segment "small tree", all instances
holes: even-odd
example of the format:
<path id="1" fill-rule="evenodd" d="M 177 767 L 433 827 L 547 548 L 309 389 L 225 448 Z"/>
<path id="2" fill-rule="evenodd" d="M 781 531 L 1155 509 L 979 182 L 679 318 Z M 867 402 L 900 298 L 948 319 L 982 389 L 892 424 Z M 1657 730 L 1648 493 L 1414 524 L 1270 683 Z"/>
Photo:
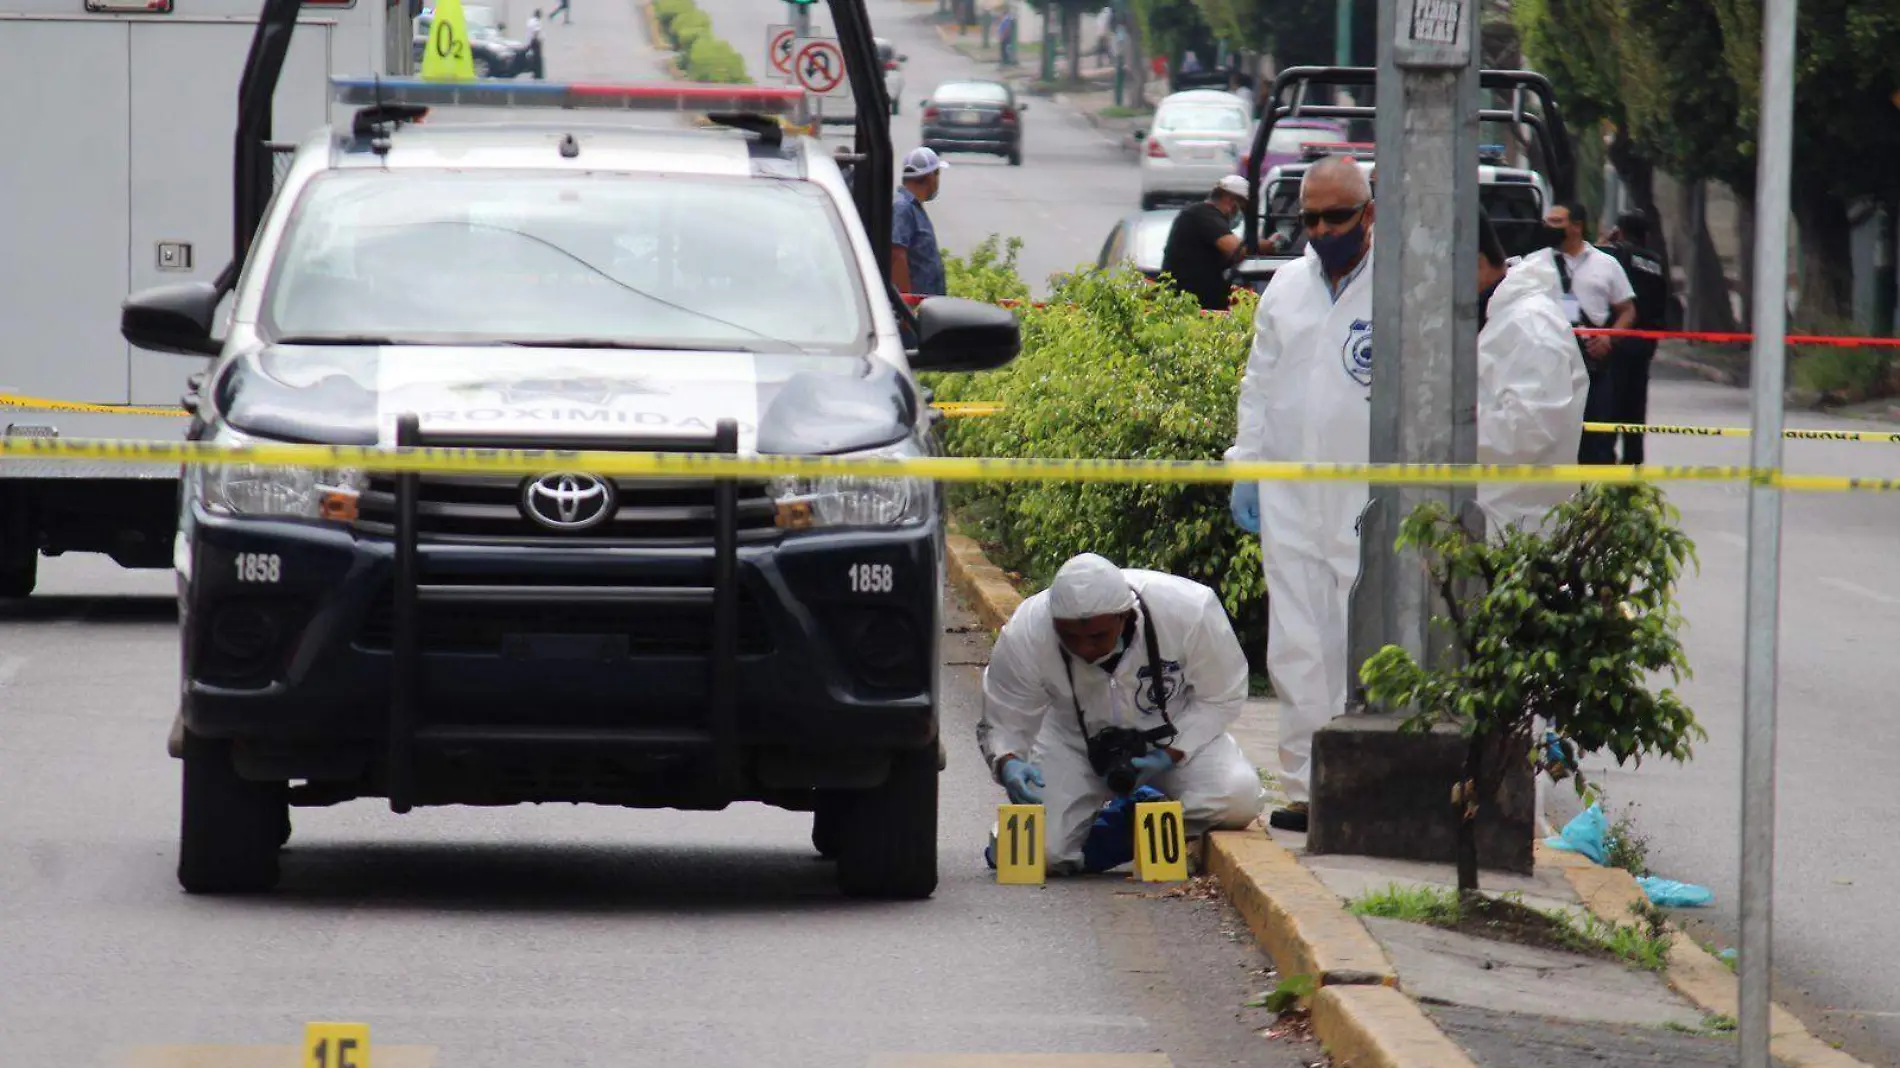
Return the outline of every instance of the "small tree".
<path id="1" fill-rule="evenodd" d="M 1424 668 L 1404 649 L 1389 645 L 1367 660 L 1359 673 L 1371 700 L 1389 708 L 1415 708 L 1402 729 L 1423 733 L 1439 723 L 1458 725 L 1469 742 L 1463 780 L 1451 793 L 1458 823 L 1457 876 L 1461 897 L 1478 892 L 1476 820 L 1482 808 L 1495 804 L 1510 762 L 1531 759 L 1534 716 L 1543 718 L 1558 738 L 1558 755 L 1535 758 L 1559 775 L 1575 771 L 1576 754 L 1608 751 L 1620 764 L 1654 754 L 1682 762 L 1691 756 L 1691 740 L 1706 737 L 1687 706 L 1668 687 L 1652 693 L 1647 684 L 1650 673 L 1667 673 L 1675 683 L 1690 673 L 1679 640 L 1674 588 L 1684 563 L 1694 561 L 1693 543 L 1676 525 L 1678 514 L 1652 485 L 1591 485 L 1553 512 L 1544 535 L 1508 529 L 1487 540 L 1475 539 L 1437 503 L 1424 504 L 1402 523 L 1399 547 L 1420 550 L 1449 610 L 1448 624 L 1454 631 L 1463 662 L 1450 669 Z M 1575 773 L 1579 795 L 1593 797 L 1595 788 Z"/>

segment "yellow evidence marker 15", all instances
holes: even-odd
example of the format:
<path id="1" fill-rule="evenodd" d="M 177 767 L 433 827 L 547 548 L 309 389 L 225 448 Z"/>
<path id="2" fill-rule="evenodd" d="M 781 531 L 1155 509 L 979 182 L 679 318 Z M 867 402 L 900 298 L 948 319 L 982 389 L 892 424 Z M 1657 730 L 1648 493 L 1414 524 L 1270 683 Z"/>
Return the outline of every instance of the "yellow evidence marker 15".
<path id="1" fill-rule="evenodd" d="M 1175 882 L 1188 880 L 1183 807 L 1179 801 L 1138 802 L 1135 817 L 1134 869 L 1137 879 L 1146 882 Z"/>
<path id="2" fill-rule="evenodd" d="M 362 1023 L 308 1022 L 305 1027 L 303 1068 L 370 1068 L 369 1026 Z"/>
<path id="3" fill-rule="evenodd" d="M 435 0 L 429 33 L 423 54 L 420 76 L 425 81 L 475 81 L 473 57 L 468 38 L 465 17 L 461 0 Z"/>
<path id="4" fill-rule="evenodd" d="M 1040 885 L 1046 881 L 1046 853 L 1045 808 L 1039 804 L 1002 804 L 998 809 L 996 860 L 997 883 L 1013 885 Z"/>

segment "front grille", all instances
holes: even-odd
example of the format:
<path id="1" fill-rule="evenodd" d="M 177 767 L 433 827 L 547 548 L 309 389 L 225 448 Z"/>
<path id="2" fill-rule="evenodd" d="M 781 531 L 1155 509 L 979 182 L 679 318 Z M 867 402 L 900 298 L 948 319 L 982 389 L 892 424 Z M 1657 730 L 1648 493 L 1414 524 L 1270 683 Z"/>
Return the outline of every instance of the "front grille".
<path id="1" fill-rule="evenodd" d="M 611 517 L 585 530 L 569 532 L 550 529 L 527 517 L 523 508 L 525 478 L 483 476 L 422 476 L 419 484 L 417 523 L 419 540 L 441 542 L 507 541 L 512 543 L 613 545 L 710 544 L 715 536 L 714 481 L 614 479 L 618 502 Z M 737 534 L 741 544 L 776 537 L 776 505 L 763 481 L 738 482 Z M 362 533 L 392 536 L 395 518 L 395 479 L 374 475 L 358 503 L 357 529 Z"/>
<path id="2" fill-rule="evenodd" d="M 509 654 L 524 640 L 562 636 L 597 640 L 603 656 L 710 656 L 712 648 L 712 606 L 709 598 L 704 603 L 610 604 L 575 602 L 459 602 L 448 605 L 418 604 L 418 648 L 426 652 L 489 654 Z M 738 651 L 742 656 L 771 652 L 771 633 L 756 597 L 743 588 L 738 599 Z M 393 610 L 390 593 L 386 588 L 371 606 L 359 630 L 356 644 L 363 649 L 382 651 L 392 648 Z"/>

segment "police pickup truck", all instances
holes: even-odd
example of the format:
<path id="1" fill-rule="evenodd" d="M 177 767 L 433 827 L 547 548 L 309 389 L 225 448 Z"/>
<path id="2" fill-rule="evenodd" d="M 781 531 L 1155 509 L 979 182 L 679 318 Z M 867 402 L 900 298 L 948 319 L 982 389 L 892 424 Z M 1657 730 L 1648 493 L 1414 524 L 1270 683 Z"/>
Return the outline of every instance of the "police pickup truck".
<path id="1" fill-rule="evenodd" d="M 179 880 L 191 892 L 257 891 L 274 885 L 290 807 L 386 797 L 391 807 L 559 802 L 712 810 L 743 800 L 814 812 L 813 840 L 848 895 L 924 898 L 936 887 L 937 778 L 942 766 L 936 705 L 943 543 L 937 485 L 905 477 L 640 479 L 559 468 L 524 477 L 471 470 L 390 477 L 372 470 L 301 470 L 234 463 L 188 475 L 179 539 L 184 698 L 172 745 L 184 768 Z M 882 268 L 830 149 L 780 129 L 798 94 L 781 88 L 334 81 L 354 119 L 301 142 L 250 250 L 222 341 L 210 342 L 216 293 L 203 284 L 144 291 L 125 302 L 122 330 L 137 346 L 173 352 L 219 351 L 198 405 L 204 440 L 916 458 L 931 451 L 932 414 L 912 372 L 997 368 L 1018 352 L 1018 325 L 1004 308 L 950 298 L 925 300 L 907 324 L 916 346 L 907 352 Z M 611 121 L 608 109 L 713 109 L 714 127 L 647 129 Z M 458 105 L 511 111 L 501 123 L 457 123 Z"/>

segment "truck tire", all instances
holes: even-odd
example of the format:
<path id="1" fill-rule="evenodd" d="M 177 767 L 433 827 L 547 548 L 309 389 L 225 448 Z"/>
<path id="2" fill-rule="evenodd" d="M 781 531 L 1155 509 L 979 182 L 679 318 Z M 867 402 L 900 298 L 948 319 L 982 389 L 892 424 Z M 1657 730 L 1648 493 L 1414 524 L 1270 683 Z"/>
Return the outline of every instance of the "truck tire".
<path id="1" fill-rule="evenodd" d="M 29 597 L 34 591 L 37 581 L 37 567 L 39 555 L 36 547 L 30 542 L 16 543 L 7 541 L 0 543 L 0 599 L 15 599 Z"/>
<path id="2" fill-rule="evenodd" d="M 249 782 L 238 775 L 228 742 L 204 738 L 186 730 L 183 742 L 182 808 L 178 876 L 181 886 L 189 893 L 250 893 L 271 890 L 279 878 L 278 856 L 288 824 L 287 784 Z"/>
<path id="3" fill-rule="evenodd" d="M 842 806 L 847 799 L 838 795 L 821 792 L 814 802 L 811 839 L 813 847 L 819 856 L 827 860 L 836 860 L 839 854 L 843 820 Z"/>
<path id="4" fill-rule="evenodd" d="M 895 753 L 887 781 L 876 789 L 854 792 L 841 808 L 837 878 L 841 891 L 849 897 L 921 899 L 930 897 L 937 885 L 938 772 L 936 746 Z"/>

